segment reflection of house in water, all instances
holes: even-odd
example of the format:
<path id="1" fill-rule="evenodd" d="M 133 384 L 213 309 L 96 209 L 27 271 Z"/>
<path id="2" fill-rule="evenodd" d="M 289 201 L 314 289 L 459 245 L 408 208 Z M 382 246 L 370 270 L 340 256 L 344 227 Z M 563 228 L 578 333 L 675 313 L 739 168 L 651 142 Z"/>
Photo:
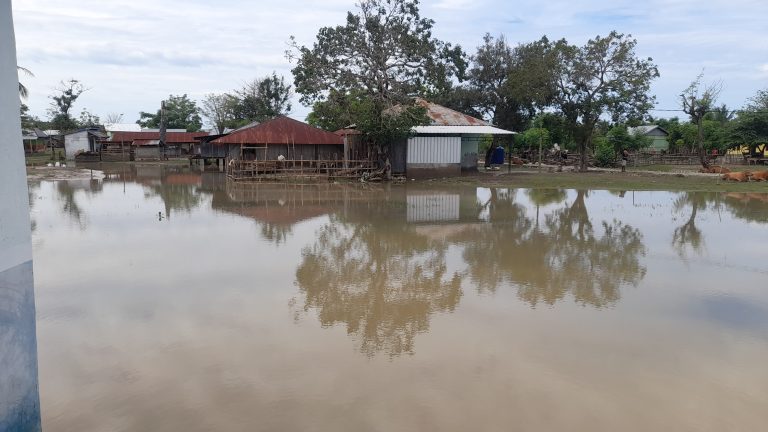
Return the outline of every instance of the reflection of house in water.
<path id="1" fill-rule="evenodd" d="M 406 218 L 408 222 L 436 222 L 459 221 L 460 198 L 458 194 L 412 194 L 407 196 L 407 213 Z"/>

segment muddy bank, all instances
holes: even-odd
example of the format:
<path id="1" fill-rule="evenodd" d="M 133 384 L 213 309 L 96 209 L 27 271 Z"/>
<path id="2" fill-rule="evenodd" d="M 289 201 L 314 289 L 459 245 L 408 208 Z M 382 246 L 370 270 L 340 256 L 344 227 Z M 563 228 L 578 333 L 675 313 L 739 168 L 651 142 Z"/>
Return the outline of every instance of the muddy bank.
<path id="1" fill-rule="evenodd" d="M 76 180 L 91 179 L 104 179 L 104 173 L 99 170 L 81 168 L 59 167 L 51 167 L 41 166 L 39 167 L 27 167 L 27 178 L 29 182 L 42 181 Z"/>

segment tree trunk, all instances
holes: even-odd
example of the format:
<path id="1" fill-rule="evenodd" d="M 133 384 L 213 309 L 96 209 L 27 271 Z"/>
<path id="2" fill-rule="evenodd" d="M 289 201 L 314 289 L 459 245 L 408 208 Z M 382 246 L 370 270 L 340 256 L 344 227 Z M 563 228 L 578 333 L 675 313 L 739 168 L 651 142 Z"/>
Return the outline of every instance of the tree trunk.
<path id="1" fill-rule="evenodd" d="M 579 169 L 580 172 L 588 172 L 587 155 L 587 149 L 589 146 L 590 137 L 588 136 L 580 140 L 579 148 L 580 152 Z"/>
<path id="2" fill-rule="evenodd" d="M 707 156 L 706 151 L 704 147 L 704 141 L 703 130 L 702 119 L 698 119 L 697 126 L 697 144 L 698 154 L 700 161 L 703 168 L 708 169 L 710 165 Z"/>

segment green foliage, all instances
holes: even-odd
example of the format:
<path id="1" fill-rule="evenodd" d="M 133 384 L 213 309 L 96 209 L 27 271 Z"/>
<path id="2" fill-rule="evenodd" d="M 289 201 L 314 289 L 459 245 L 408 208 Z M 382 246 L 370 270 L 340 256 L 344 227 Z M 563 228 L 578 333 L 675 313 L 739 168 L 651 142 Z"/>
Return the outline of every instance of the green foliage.
<path id="1" fill-rule="evenodd" d="M 560 61 L 558 73 L 558 90 L 555 95 L 555 105 L 565 117 L 577 140 L 578 150 L 582 154 L 581 169 L 586 171 L 586 159 L 587 145 L 591 141 L 595 126 L 602 115 L 609 114 L 614 123 L 631 119 L 642 118 L 653 105 L 655 98 L 649 94 L 651 82 L 660 75 L 651 58 L 643 59 L 637 58 L 635 52 L 636 40 L 612 30 L 607 37 L 597 37 L 588 41 L 583 47 L 569 45 L 564 41 L 559 41 L 556 45 Z"/>
<path id="2" fill-rule="evenodd" d="M 538 149 L 540 144 L 544 150 L 548 149 L 551 144 L 550 134 L 548 130 L 543 128 L 531 128 L 516 137 L 516 141 L 519 145 L 520 148 L 531 148 Z"/>
<path id="3" fill-rule="evenodd" d="M 462 78 L 466 67 L 463 50 L 432 37 L 433 20 L 420 17 L 417 0 L 363 0 L 358 5 L 358 13 L 349 12 L 344 25 L 319 29 L 315 44 L 310 48 L 297 45 L 293 38 L 293 50 L 286 54 L 298 62 L 293 71 L 295 85 L 303 103 L 313 103 L 313 111 L 308 117 L 309 123 L 332 131 L 354 124 L 367 141 L 375 145 L 383 159 L 388 152 L 390 144 L 407 136 L 413 126 L 427 123 L 424 108 L 413 106 L 412 95 L 429 95 L 446 99 L 452 92 L 452 78 Z"/>
<path id="4" fill-rule="evenodd" d="M 557 59 L 553 46 L 546 37 L 538 41 L 511 47 L 507 42 L 503 35 L 496 38 L 487 33 L 472 59 L 471 66 L 468 72 L 468 84 L 459 88 L 458 99 L 451 106 L 469 114 L 490 119 L 492 123 L 501 127 L 516 130 L 523 130 L 537 110 L 542 109 L 551 102 L 555 89 L 554 73 Z"/>
<path id="5" fill-rule="evenodd" d="M 25 104 L 21 102 L 20 109 L 20 117 L 21 125 L 22 129 L 29 130 L 36 128 L 45 128 L 44 122 L 43 122 L 35 116 L 29 114 L 29 107 Z"/>
<path id="6" fill-rule="evenodd" d="M 733 140 L 734 145 L 740 146 L 744 145 L 748 147 L 751 154 L 757 153 L 757 148 L 768 143 L 768 88 L 757 92 L 755 96 L 750 99 L 747 105 L 743 110 L 739 111 L 732 127 L 730 136 Z"/>
<path id="7" fill-rule="evenodd" d="M 83 108 L 77 121 L 78 127 L 80 128 L 97 127 L 101 125 L 101 122 L 99 116 L 91 113 L 85 108 Z"/>
<path id="8" fill-rule="evenodd" d="M 635 151 L 645 148 L 651 145 L 651 140 L 640 134 L 631 134 L 628 130 L 627 126 L 623 125 L 616 125 L 609 130 L 606 135 L 605 138 L 614 150 L 614 153 L 618 153 L 624 150 Z"/>
<path id="9" fill-rule="evenodd" d="M 207 94 L 203 98 L 200 109 L 202 116 L 206 118 L 211 126 L 215 129 L 218 134 L 222 134 L 227 127 L 232 127 L 235 121 L 235 106 L 237 101 L 234 96 L 227 94 Z"/>
<path id="10" fill-rule="evenodd" d="M 697 128 L 696 141 L 696 145 L 702 166 L 707 167 L 710 165 L 706 155 L 706 138 L 704 128 L 704 118 L 712 109 L 717 99 L 722 88 L 721 83 L 717 82 L 707 85 L 702 84 L 703 72 L 686 88 L 680 96 L 681 105 L 684 112 L 690 116 L 691 123 L 695 124 Z"/>
<path id="11" fill-rule="evenodd" d="M 169 99 L 165 101 L 166 127 L 169 129 L 184 129 L 190 132 L 199 131 L 202 126 L 202 122 L 197 105 L 193 100 L 189 99 L 187 95 L 184 94 L 180 96 L 169 95 Z M 161 110 L 158 109 L 156 113 L 140 112 L 140 119 L 136 122 L 144 128 L 160 128 L 161 118 Z"/>
<path id="12" fill-rule="evenodd" d="M 290 99 L 292 95 L 291 86 L 285 84 L 284 77 L 278 76 L 274 71 L 271 75 L 255 79 L 245 84 L 241 89 L 237 90 L 230 97 L 228 102 L 231 106 L 233 117 L 240 126 L 254 121 L 262 122 L 290 112 L 291 108 Z"/>
<path id="13" fill-rule="evenodd" d="M 595 165 L 599 167 L 607 167 L 614 166 L 616 161 L 616 152 L 614 146 L 607 137 L 597 136 L 594 140 L 595 147 L 594 160 Z"/>
<path id="14" fill-rule="evenodd" d="M 312 125 L 328 130 L 338 130 L 353 125 L 366 136 L 370 142 L 380 145 L 386 145 L 406 137 L 414 126 L 428 123 L 424 107 L 409 105 L 400 105 L 388 108 L 387 104 L 360 92 L 353 94 L 342 94 L 333 90 L 326 100 L 314 104 L 312 113 L 308 116 L 307 121 Z"/>
<path id="15" fill-rule="evenodd" d="M 286 54 L 289 58 L 298 62 L 292 71 L 297 92 L 301 94 L 301 102 L 307 104 L 325 100 L 329 92 L 334 90 L 342 94 L 351 94 L 361 91 L 381 103 L 388 102 L 390 106 L 403 102 L 411 95 L 438 92 L 456 75 L 460 78 L 466 65 L 461 49 L 438 40 L 432 36 L 433 21 L 420 16 L 417 0 L 362 0 L 358 5 L 358 13 L 348 12 L 345 25 L 321 28 L 312 47 L 299 46 L 292 37 L 292 49 Z"/>
<path id="16" fill-rule="evenodd" d="M 50 97 L 52 101 L 48 111 L 51 127 L 64 132 L 78 128 L 78 122 L 71 116 L 70 111 L 72 107 L 81 94 L 88 90 L 77 79 L 71 79 L 67 81 L 62 81 L 55 91 Z"/>
<path id="17" fill-rule="evenodd" d="M 29 91 L 27 87 L 19 81 L 18 85 L 18 89 L 19 95 L 22 100 L 26 100 L 29 95 Z M 30 70 L 24 67 L 18 66 L 16 71 L 21 72 L 30 77 L 34 77 L 34 74 Z"/>

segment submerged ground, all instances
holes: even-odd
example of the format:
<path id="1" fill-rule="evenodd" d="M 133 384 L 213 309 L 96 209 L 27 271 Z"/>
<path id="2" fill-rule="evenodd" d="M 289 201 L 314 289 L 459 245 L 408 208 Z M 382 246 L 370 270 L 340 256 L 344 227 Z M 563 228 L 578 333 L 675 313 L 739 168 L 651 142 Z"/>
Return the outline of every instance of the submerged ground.
<path id="1" fill-rule="evenodd" d="M 722 185 L 713 176 L 665 177 L 662 182 L 691 179 L 689 185 L 664 191 L 641 191 L 631 174 L 520 173 L 396 184 L 245 185 L 229 182 L 220 173 L 192 172 L 177 166 L 121 165 L 76 172 L 66 181 L 32 175 L 30 181 L 34 240 L 41 408 L 44 430 L 305 430 L 309 431 L 624 430 L 760 430 L 768 421 L 768 375 L 763 360 L 768 357 L 768 263 L 768 195 L 756 189 L 766 184 Z"/>

